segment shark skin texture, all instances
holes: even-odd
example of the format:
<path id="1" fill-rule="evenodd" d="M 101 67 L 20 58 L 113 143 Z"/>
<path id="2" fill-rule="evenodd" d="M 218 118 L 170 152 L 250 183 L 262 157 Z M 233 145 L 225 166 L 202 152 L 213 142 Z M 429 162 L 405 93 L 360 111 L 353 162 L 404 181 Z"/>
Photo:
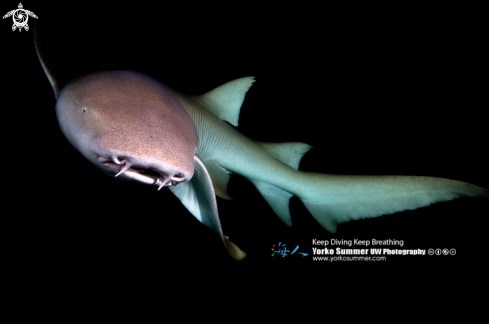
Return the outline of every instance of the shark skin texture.
<path id="1" fill-rule="evenodd" d="M 299 197 L 307 209 L 326 230 L 334 232 L 338 224 L 361 218 L 378 216 L 421 207 L 440 201 L 446 201 L 460 196 L 476 196 L 487 197 L 487 190 L 459 182 L 426 177 L 377 177 L 335 176 L 316 173 L 299 172 L 296 170 L 302 157 L 312 146 L 294 142 L 283 145 L 255 142 L 236 134 L 236 130 L 228 124 L 237 125 L 241 104 L 237 108 L 232 105 L 233 100 L 241 102 L 253 79 L 245 77 L 230 82 L 229 88 L 217 89 L 199 96 L 189 96 L 162 85 L 176 99 L 192 118 L 200 141 L 196 153 L 199 159 L 191 162 L 204 167 L 212 181 L 215 194 L 224 199 L 231 198 L 226 189 L 229 173 L 241 175 L 251 181 L 269 204 L 273 210 L 285 224 L 291 225 L 291 219 L 288 210 L 288 202 L 291 196 Z M 206 130 L 206 123 L 212 123 L 212 130 L 223 128 L 223 135 L 218 136 Z M 176 190 L 191 182 L 190 178 L 184 182 L 173 187 Z M 219 233 L 218 226 L 205 224 Z M 344 198 L 353 196 L 358 198 L 349 201 Z M 225 109 L 230 101 L 233 109 Z M 185 195 L 175 191 L 176 196 L 183 200 L 180 195 Z M 205 186 L 200 183 L 194 191 Z M 237 94 L 232 94 L 234 88 L 238 89 Z M 196 211 L 186 206 L 195 215 Z M 202 222 L 202 215 L 196 218 Z M 323 197 L 332 197 L 328 201 Z"/>

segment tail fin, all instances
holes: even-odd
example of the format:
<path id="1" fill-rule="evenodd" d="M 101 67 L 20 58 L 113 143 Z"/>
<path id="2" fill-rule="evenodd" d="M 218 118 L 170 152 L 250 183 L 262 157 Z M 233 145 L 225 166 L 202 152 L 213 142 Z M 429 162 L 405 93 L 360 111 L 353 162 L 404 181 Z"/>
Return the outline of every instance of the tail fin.
<path id="1" fill-rule="evenodd" d="M 332 233 L 336 232 L 337 225 L 346 222 L 363 218 L 371 218 L 426 206 L 434 203 L 447 201 L 460 197 L 489 197 L 489 190 L 459 181 L 429 177 L 401 176 L 350 176 L 318 174 L 301 172 L 308 179 L 310 184 L 305 191 L 300 194 L 300 198 L 306 207 L 318 222 L 326 229 Z"/>
<path id="2" fill-rule="evenodd" d="M 289 208 L 289 200 L 294 194 L 298 196 L 315 219 L 326 229 L 332 233 L 336 232 L 337 226 L 342 223 L 363 218 L 371 218 L 407 210 L 411 210 L 427 206 L 434 203 L 447 201 L 460 197 L 489 197 L 489 190 L 459 181 L 440 178 L 408 176 L 361 176 L 331 175 L 307 172 L 297 171 L 297 183 L 305 184 L 299 191 L 292 193 L 265 182 L 253 181 L 256 187 L 282 221 L 290 227 L 292 223 Z M 281 143 L 277 144 L 259 143 L 273 156 L 297 170 L 301 158 L 312 147 L 302 143 Z"/>

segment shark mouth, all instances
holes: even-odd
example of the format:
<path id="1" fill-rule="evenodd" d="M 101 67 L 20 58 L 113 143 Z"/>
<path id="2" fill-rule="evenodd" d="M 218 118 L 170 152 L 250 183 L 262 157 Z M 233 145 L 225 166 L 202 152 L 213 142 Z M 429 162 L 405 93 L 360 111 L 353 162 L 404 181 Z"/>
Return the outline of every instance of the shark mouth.
<path id="1" fill-rule="evenodd" d="M 102 163 L 102 165 L 112 173 L 116 173 L 115 177 L 121 176 L 121 178 L 138 181 L 146 184 L 158 186 L 158 190 L 167 186 L 174 186 L 186 180 L 184 175 L 177 173 L 166 173 L 151 167 L 138 166 L 138 165 L 127 160 L 127 159 L 115 157 L 111 158 L 111 159 L 99 156 L 98 161 Z"/>

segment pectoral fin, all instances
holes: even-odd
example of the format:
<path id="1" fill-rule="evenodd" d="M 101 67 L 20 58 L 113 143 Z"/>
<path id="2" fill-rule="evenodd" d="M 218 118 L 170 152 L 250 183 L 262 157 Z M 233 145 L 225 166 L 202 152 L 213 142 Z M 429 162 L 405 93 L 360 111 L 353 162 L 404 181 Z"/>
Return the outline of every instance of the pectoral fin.
<path id="1" fill-rule="evenodd" d="M 170 189 L 190 212 L 196 218 L 205 225 L 218 233 L 222 239 L 227 250 L 230 256 L 236 260 L 241 260 L 247 255 L 234 244 L 229 239 L 223 235 L 221 224 L 219 219 L 216 198 L 210 175 L 201 159 L 196 154 L 194 157 L 194 174 L 192 178 L 189 182 L 182 183 L 177 186 L 169 186 Z"/>
<path id="2" fill-rule="evenodd" d="M 39 24 L 36 22 L 34 22 L 34 41 L 37 54 L 41 64 L 55 94 L 55 98 L 58 99 L 60 93 L 62 88 L 67 82 L 67 80 L 63 80 L 56 72 L 53 68 L 55 62 L 49 61 L 49 55 L 46 54 L 47 50 L 45 44 L 46 36 L 39 28 Z"/>

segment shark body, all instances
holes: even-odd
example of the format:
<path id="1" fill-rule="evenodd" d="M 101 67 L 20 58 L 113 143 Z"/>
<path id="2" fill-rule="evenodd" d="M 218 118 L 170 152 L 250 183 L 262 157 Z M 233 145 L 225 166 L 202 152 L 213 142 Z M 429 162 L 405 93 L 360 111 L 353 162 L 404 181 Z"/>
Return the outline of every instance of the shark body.
<path id="1" fill-rule="evenodd" d="M 230 173 L 242 175 L 254 184 L 281 220 L 288 225 L 292 225 L 289 208 L 289 201 L 292 196 L 297 196 L 320 224 L 330 232 L 335 232 L 338 224 L 362 218 L 375 217 L 400 211 L 417 208 L 463 196 L 476 197 L 489 197 L 489 190 L 463 182 L 438 178 L 402 176 L 341 176 L 299 171 L 298 166 L 302 156 L 312 147 L 303 143 L 259 143 L 245 136 L 236 130 L 241 105 L 253 81 L 252 77 L 239 78 L 200 96 L 189 96 L 172 89 L 145 75 L 130 71 L 117 71 L 96 73 L 73 81 L 67 86 L 59 85 L 39 56 L 58 100 L 57 107 L 58 120 L 66 137 L 83 155 L 109 175 L 123 179 L 141 182 L 161 188 L 167 186 L 197 219 L 220 235 L 230 255 L 237 260 L 244 258 L 245 253 L 227 239 L 223 234 L 217 211 L 216 195 L 226 199 L 230 199 L 226 189 Z M 170 124 L 175 127 L 172 132 L 163 132 L 156 128 L 148 114 L 167 112 L 175 112 L 178 116 Z M 96 117 L 103 122 L 84 129 L 77 127 L 86 114 L 82 108 L 97 108 L 100 115 Z M 91 154 L 90 148 L 102 142 L 104 150 L 112 153 L 105 157 Z M 126 85 L 118 90 L 106 91 L 117 79 Z M 110 141 L 93 140 L 100 132 L 112 136 Z M 173 146 L 173 156 L 161 154 L 165 147 Z M 62 115 L 65 110 L 77 111 L 78 115 Z M 138 110 L 138 103 L 144 102 L 148 109 Z M 111 123 L 122 121 L 127 121 L 128 127 Z M 120 118 L 122 110 L 128 111 L 128 118 Z M 152 84 L 155 88 L 148 90 L 142 84 Z M 84 105 L 83 100 L 88 100 L 94 107 Z M 123 100 L 118 100 L 122 93 L 128 97 Z M 157 108 L 151 112 L 152 102 Z M 142 146 L 151 148 L 141 152 Z M 139 92 L 130 89 L 146 89 Z M 121 137 L 115 136 L 127 132 Z M 177 132 L 185 128 L 183 133 Z"/>

